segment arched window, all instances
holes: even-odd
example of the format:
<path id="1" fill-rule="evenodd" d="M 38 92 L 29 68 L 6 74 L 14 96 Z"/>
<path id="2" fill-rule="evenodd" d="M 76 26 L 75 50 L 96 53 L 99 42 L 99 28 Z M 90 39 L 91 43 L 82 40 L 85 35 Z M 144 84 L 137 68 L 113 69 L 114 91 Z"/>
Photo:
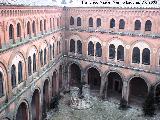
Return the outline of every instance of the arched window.
<path id="1" fill-rule="evenodd" d="M 31 56 L 29 56 L 28 59 L 28 76 L 31 76 L 31 67 L 32 61 L 31 60 Z"/>
<path id="2" fill-rule="evenodd" d="M 115 26 L 115 20 L 112 18 L 110 21 L 110 28 L 114 28 Z"/>
<path id="3" fill-rule="evenodd" d="M 11 80 L 12 88 L 15 88 L 16 86 L 16 69 L 15 65 L 12 65 L 11 70 Z"/>
<path id="4" fill-rule="evenodd" d="M 46 47 L 44 50 L 44 66 L 46 63 Z"/>
<path id="5" fill-rule="evenodd" d="M 101 19 L 99 18 L 97 18 L 97 27 L 100 27 L 101 25 Z"/>
<path id="6" fill-rule="evenodd" d="M 91 40 L 88 44 L 88 55 L 94 56 L 94 45 L 92 41 Z"/>
<path id="7" fill-rule="evenodd" d="M 41 48 L 40 54 L 40 58 L 41 68 L 43 65 L 43 50 Z"/>
<path id="8" fill-rule="evenodd" d="M 71 15 L 70 20 L 70 25 L 74 25 L 74 19 Z"/>
<path id="9" fill-rule="evenodd" d="M 53 20 L 53 29 L 55 27 L 54 22 L 55 24 L 54 19 L 54 17 Z"/>
<path id="10" fill-rule="evenodd" d="M 32 31 L 35 35 L 36 32 L 35 27 L 35 21 L 33 21 L 32 26 Z"/>
<path id="11" fill-rule="evenodd" d="M 59 53 L 59 42 L 57 40 L 57 56 Z"/>
<path id="12" fill-rule="evenodd" d="M 52 52 L 53 50 L 52 55 L 54 59 L 54 42 L 53 45 Z"/>
<path id="13" fill-rule="evenodd" d="M 93 18 L 91 16 L 89 19 L 89 27 L 93 27 Z"/>
<path id="14" fill-rule="evenodd" d="M 76 53 L 75 52 L 75 42 L 72 38 L 70 41 L 70 52 Z"/>
<path id="15" fill-rule="evenodd" d="M 135 30 L 140 30 L 141 28 L 141 24 L 140 20 L 136 20 L 135 23 Z"/>
<path id="16" fill-rule="evenodd" d="M 52 45 L 50 43 L 50 50 L 49 48 L 50 54 L 50 60 L 52 60 Z"/>
<path id="17" fill-rule="evenodd" d="M 117 60 L 124 61 L 124 47 L 121 45 L 119 45 L 117 51 Z"/>
<path id="18" fill-rule="evenodd" d="M 14 39 L 14 29 L 12 24 L 10 24 L 9 29 L 9 39 Z"/>
<path id="19" fill-rule="evenodd" d="M 77 52 L 78 54 L 82 54 L 82 44 L 80 40 L 78 40 L 77 43 Z"/>
<path id="20" fill-rule="evenodd" d="M 21 26 L 19 22 L 17 25 L 17 37 L 21 37 Z"/>
<path id="21" fill-rule="evenodd" d="M 81 26 L 81 18 L 79 16 L 77 19 L 77 26 Z"/>
<path id="22" fill-rule="evenodd" d="M 1 71 L 0 74 L 0 96 L 1 98 L 4 94 L 3 83 L 3 75 Z"/>
<path id="23" fill-rule="evenodd" d="M 50 17 L 50 29 L 52 29 L 52 19 Z"/>
<path id="24" fill-rule="evenodd" d="M 59 18 L 57 18 L 57 26 L 59 27 L 60 26 L 59 22 Z"/>
<path id="25" fill-rule="evenodd" d="M 102 55 L 102 48 L 100 43 L 98 41 L 96 44 L 96 55 L 97 57 L 101 57 Z"/>
<path id="26" fill-rule="evenodd" d="M 28 20 L 27 25 L 27 35 L 30 35 L 30 22 Z"/>
<path id="27" fill-rule="evenodd" d="M 23 62 L 19 61 L 18 66 L 18 83 L 21 83 L 23 79 L 23 75 L 21 74 L 23 74 L 22 63 Z"/>
<path id="28" fill-rule="evenodd" d="M 119 24 L 119 29 L 124 29 L 125 27 L 125 21 L 122 19 L 120 19 Z"/>
<path id="29" fill-rule="evenodd" d="M 34 52 L 33 57 L 33 73 L 36 72 L 36 54 Z"/>
<path id="30" fill-rule="evenodd" d="M 140 63 L 140 49 L 138 47 L 134 47 L 133 49 L 132 58 L 132 63 Z"/>
<path id="31" fill-rule="evenodd" d="M 144 48 L 146 49 L 143 49 L 142 56 L 142 64 L 146 65 L 150 65 L 150 50 L 148 48 Z"/>
<path id="32" fill-rule="evenodd" d="M 152 22 L 149 20 L 147 20 L 145 24 L 145 31 L 151 31 L 152 26 Z"/>
<path id="33" fill-rule="evenodd" d="M 109 49 L 109 59 L 114 59 L 115 57 L 115 46 L 112 44 L 110 44 Z"/>
<path id="34" fill-rule="evenodd" d="M 59 40 L 59 53 L 61 53 L 61 42 Z"/>
<path id="35" fill-rule="evenodd" d="M 40 29 L 41 33 L 43 30 L 42 27 L 43 29 L 42 24 L 42 20 L 40 20 Z"/>
<path id="36" fill-rule="evenodd" d="M 46 18 L 44 21 L 44 31 L 46 31 Z"/>

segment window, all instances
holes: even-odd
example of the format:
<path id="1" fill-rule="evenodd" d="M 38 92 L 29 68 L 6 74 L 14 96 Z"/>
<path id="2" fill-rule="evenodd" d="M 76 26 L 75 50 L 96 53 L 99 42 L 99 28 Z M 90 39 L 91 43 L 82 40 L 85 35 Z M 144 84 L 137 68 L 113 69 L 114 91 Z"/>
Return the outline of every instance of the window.
<path id="1" fill-rule="evenodd" d="M 100 43 L 98 41 L 96 44 L 96 55 L 97 57 L 101 57 L 102 55 L 102 48 Z"/>
<path id="2" fill-rule="evenodd" d="M 46 31 L 46 18 L 44 21 L 44 31 Z"/>
<path id="3" fill-rule="evenodd" d="M 54 24 L 54 17 L 53 20 L 53 29 L 55 27 Z"/>
<path id="4" fill-rule="evenodd" d="M 59 28 L 59 18 L 57 18 L 57 25 Z"/>
<path id="5" fill-rule="evenodd" d="M 27 25 L 27 35 L 30 35 L 30 22 L 28 20 Z"/>
<path id="6" fill-rule="evenodd" d="M 70 25 L 74 25 L 74 19 L 71 15 L 70 20 Z"/>
<path id="7" fill-rule="evenodd" d="M 52 29 L 52 19 L 50 17 L 50 29 Z"/>
<path id="8" fill-rule="evenodd" d="M 42 26 L 42 20 L 40 20 L 40 31 L 42 32 L 43 31 Z"/>
<path id="9" fill-rule="evenodd" d="M 4 94 L 3 83 L 3 75 L 1 71 L 0 74 L 0 96 L 1 98 Z"/>
<path id="10" fill-rule="evenodd" d="M 14 39 L 14 29 L 12 24 L 10 24 L 9 29 L 9 39 Z"/>
<path id="11" fill-rule="evenodd" d="M 20 37 L 21 35 L 21 26 L 19 22 L 17 25 L 17 37 Z"/>
<path id="12" fill-rule="evenodd" d="M 23 79 L 23 76 L 22 78 L 23 74 L 22 76 L 23 72 L 22 67 L 22 63 L 23 62 L 19 61 L 18 66 L 18 83 L 21 83 Z"/>
<path id="13" fill-rule="evenodd" d="M 89 19 L 89 27 L 93 27 L 93 18 L 91 16 Z"/>
<path id="14" fill-rule="evenodd" d="M 112 18 L 110 21 L 110 28 L 114 28 L 115 26 L 115 20 Z"/>
<path id="15" fill-rule="evenodd" d="M 101 25 L 101 19 L 99 18 L 97 18 L 97 27 L 100 27 Z"/>
<path id="16" fill-rule="evenodd" d="M 36 54 L 34 52 L 33 57 L 33 73 L 36 72 Z"/>
<path id="17" fill-rule="evenodd" d="M 35 21 L 33 21 L 32 26 L 32 31 L 35 35 L 36 32 L 35 27 Z"/>
<path id="18" fill-rule="evenodd" d="M 77 19 L 77 26 L 81 26 L 81 18 L 79 16 Z"/>
<path id="19" fill-rule="evenodd" d="M 40 54 L 40 58 L 41 68 L 43 65 L 43 52 L 41 48 Z"/>
<path id="20" fill-rule="evenodd" d="M 125 21 L 122 19 L 120 19 L 119 24 L 119 29 L 124 29 L 125 27 Z"/>
<path id="21" fill-rule="evenodd" d="M 57 55 L 59 54 L 59 50 L 58 52 L 59 48 L 59 42 L 57 40 Z"/>
<path id="22" fill-rule="evenodd" d="M 29 56 L 28 59 L 28 76 L 31 76 L 31 66 L 32 62 L 31 64 L 32 60 L 31 62 L 31 56 Z"/>
<path id="23" fill-rule="evenodd" d="M 121 45 L 119 45 L 117 51 L 117 60 L 124 61 L 124 47 Z"/>
<path id="24" fill-rule="evenodd" d="M 53 44 L 53 48 L 52 49 L 53 52 L 52 55 L 54 59 L 54 42 Z"/>
<path id="25" fill-rule="evenodd" d="M 70 52 L 76 53 L 75 52 L 75 42 L 72 38 L 70 41 Z"/>
<path id="26" fill-rule="evenodd" d="M 114 59 L 115 57 L 115 46 L 112 44 L 110 44 L 109 49 L 109 59 Z"/>
<path id="27" fill-rule="evenodd" d="M 80 40 L 78 40 L 77 43 L 77 52 L 78 54 L 82 54 L 82 44 Z"/>
<path id="28" fill-rule="evenodd" d="M 88 55 L 94 56 L 94 45 L 92 41 L 91 40 L 88 44 Z"/>
<path id="29" fill-rule="evenodd" d="M 61 42 L 59 40 L 59 53 L 61 53 Z"/>
<path id="30" fill-rule="evenodd" d="M 152 26 L 152 22 L 149 20 L 147 20 L 145 24 L 145 31 L 151 31 Z"/>
<path id="31" fill-rule="evenodd" d="M 150 50 L 148 48 L 144 48 L 146 49 L 143 49 L 142 56 L 142 64 L 146 65 L 150 65 Z"/>
<path id="32" fill-rule="evenodd" d="M 46 47 L 44 50 L 44 66 L 46 63 Z"/>
<path id="33" fill-rule="evenodd" d="M 140 63 L 140 49 L 138 47 L 134 47 L 133 49 L 132 58 L 132 63 Z"/>
<path id="34" fill-rule="evenodd" d="M 52 45 L 50 43 L 50 50 L 49 48 L 50 54 L 50 60 L 52 60 Z"/>
<path id="35" fill-rule="evenodd" d="M 135 23 L 135 30 L 140 30 L 141 28 L 141 24 L 140 20 L 136 20 Z"/>
<path id="36" fill-rule="evenodd" d="M 12 65 L 11 70 L 11 80 L 12 88 L 15 88 L 16 86 L 16 69 L 15 65 Z"/>

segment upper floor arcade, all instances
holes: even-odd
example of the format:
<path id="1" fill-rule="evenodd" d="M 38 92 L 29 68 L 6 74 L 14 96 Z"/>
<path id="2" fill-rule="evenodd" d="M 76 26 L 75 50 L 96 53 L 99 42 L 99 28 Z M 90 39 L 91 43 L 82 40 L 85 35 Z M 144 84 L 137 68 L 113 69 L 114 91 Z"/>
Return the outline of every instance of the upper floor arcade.
<path id="1" fill-rule="evenodd" d="M 113 34 L 121 34 L 129 36 L 136 36 L 155 37 L 159 37 L 160 30 L 158 26 L 160 22 L 159 17 L 160 12 L 159 9 L 139 9 L 129 8 L 131 9 L 125 8 L 92 8 L 94 7 L 89 8 L 85 8 L 69 7 L 71 8 L 66 8 L 67 19 L 66 26 L 69 30 L 77 30 L 83 32 L 97 32 Z"/>
<path id="2" fill-rule="evenodd" d="M 0 10 L 0 14 L 1 18 L 0 21 L 0 47 L 1 51 L 5 49 L 11 48 L 13 47 L 27 42 L 44 36 L 48 34 L 51 34 L 57 31 L 60 31 L 64 26 L 64 18 L 63 20 L 64 15 L 63 8 L 59 7 L 41 7 L 21 6 L 1 6 Z"/>

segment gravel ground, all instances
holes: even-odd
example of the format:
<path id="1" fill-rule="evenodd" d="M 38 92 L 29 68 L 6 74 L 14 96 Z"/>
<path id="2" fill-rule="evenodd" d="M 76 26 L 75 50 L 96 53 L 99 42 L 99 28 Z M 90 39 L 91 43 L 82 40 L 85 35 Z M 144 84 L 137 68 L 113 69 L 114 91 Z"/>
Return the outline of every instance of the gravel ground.
<path id="1" fill-rule="evenodd" d="M 69 105 L 68 107 L 69 96 L 67 93 L 60 101 L 59 108 L 59 112 L 54 112 L 52 111 L 47 115 L 50 116 L 50 119 L 47 120 L 160 120 L 160 114 L 157 115 L 153 117 L 144 117 L 141 110 L 139 109 L 134 108 L 130 108 L 127 110 L 120 110 L 118 109 L 119 105 L 111 102 L 106 101 L 102 101 L 98 99 L 95 97 L 91 100 L 93 101 L 93 105 L 91 108 L 83 110 L 78 110 L 72 109 Z"/>

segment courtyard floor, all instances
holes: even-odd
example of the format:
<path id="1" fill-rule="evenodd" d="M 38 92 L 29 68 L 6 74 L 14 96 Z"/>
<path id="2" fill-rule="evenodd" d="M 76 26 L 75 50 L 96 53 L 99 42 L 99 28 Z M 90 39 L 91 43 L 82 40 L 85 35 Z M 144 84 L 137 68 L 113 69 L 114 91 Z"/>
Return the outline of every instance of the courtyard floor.
<path id="1" fill-rule="evenodd" d="M 58 112 L 50 111 L 50 113 L 48 115 L 49 119 L 46 120 L 160 120 L 159 114 L 154 116 L 155 117 L 144 117 L 142 112 L 141 109 L 133 108 L 134 107 L 127 109 L 129 110 L 120 110 L 118 109 L 119 105 L 113 102 L 99 100 L 97 97 L 92 97 L 93 105 L 91 108 L 83 110 L 77 110 L 73 109 L 68 105 L 69 99 L 69 94 L 66 94 L 60 101 L 59 107 L 59 111 Z"/>

